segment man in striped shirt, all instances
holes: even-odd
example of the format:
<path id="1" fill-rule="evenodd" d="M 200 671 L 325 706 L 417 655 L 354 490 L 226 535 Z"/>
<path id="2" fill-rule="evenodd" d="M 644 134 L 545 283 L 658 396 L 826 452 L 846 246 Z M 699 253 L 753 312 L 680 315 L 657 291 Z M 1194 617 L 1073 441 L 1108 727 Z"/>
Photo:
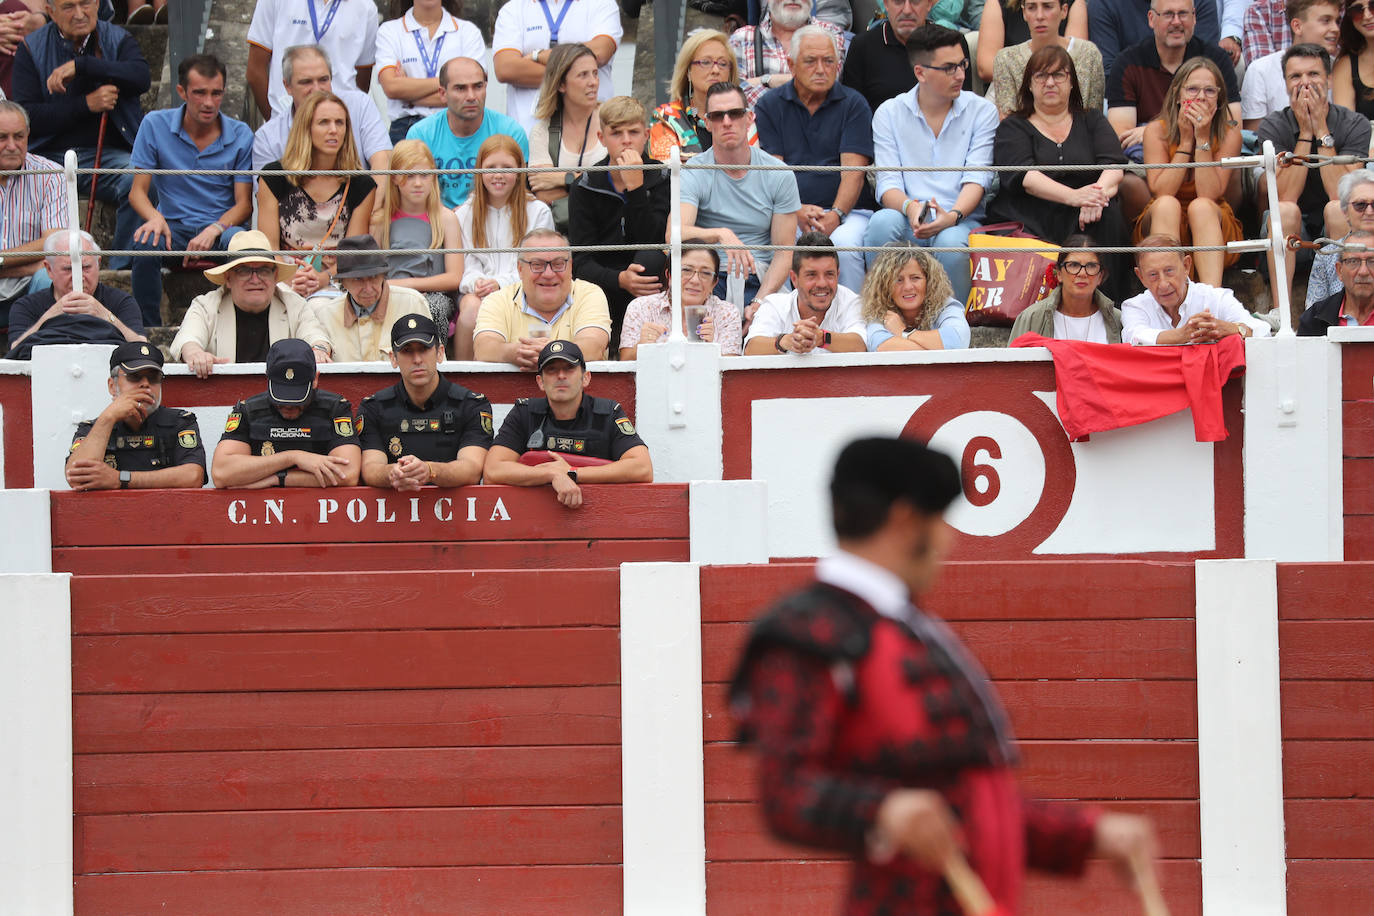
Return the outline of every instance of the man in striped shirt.
<path id="1" fill-rule="evenodd" d="M 42 265 L 44 239 L 54 231 L 67 225 L 66 197 L 59 174 L 0 177 L 0 335 L 7 332 L 11 305 L 22 296 L 52 285 Z M 0 171 L 53 169 L 60 172 L 61 166 L 45 158 L 28 153 L 29 119 L 23 107 L 11 101 L 0 101 Z"/>

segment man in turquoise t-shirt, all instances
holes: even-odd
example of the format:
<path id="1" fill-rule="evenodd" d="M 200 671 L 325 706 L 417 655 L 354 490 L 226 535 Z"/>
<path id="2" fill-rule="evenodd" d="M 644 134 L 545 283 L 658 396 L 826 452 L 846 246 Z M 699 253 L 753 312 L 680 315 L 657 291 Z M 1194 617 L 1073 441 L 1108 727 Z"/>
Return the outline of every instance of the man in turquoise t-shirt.
<path id="1" fill-rule="evenodd" d="M 506 134 L 514 138 L 528 161 L 529 153 L 527 134 L 514 119 L 486 108 L 487 73 L 478 61 L 461 57 L 448 60 L 438 73 L 447 109 L 429 116 L 414 124 L 407 133 L 407 139 L 420 139 L 430 148 L 439 169 L 475 169 L 478 150 L 485 139 L 495 134 Z M 445 207 L 455 208 L 466 200 L 472 185 L 472 176 L 468 174 L 440 175 L 440 189 Z"/>

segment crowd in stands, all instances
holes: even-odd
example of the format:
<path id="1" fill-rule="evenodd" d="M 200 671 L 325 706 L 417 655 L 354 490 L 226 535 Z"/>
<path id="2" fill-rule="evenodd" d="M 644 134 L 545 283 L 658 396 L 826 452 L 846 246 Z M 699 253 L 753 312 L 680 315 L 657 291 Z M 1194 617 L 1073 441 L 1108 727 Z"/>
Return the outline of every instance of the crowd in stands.
<path id="1" fill-rule="evenodd" d="M 887 0 L 872 23 L 857 20 L 849 3 L 770 0 L 758 8 L 701 0 L 734 21 L 727 30 L 698 29 L 681 43 L 666 101 L 649 112 L 630 96 L 612 97 L 612 61 L 623 33 L 615 0 L 507 0 L 498 12 L 490 49 L 455 0 L 397 0 L 384 23 L 373 0 L 258 0 L 248 34 L 247 89 L 265 119 L 256 130 L 221 110 L 231 75 L 213 55 L 192 55 L 177 68 L 177 107 L 142 113 L 151 73 L 136 43 L 99 0 L 5 0 L 0 30 L 0 169 L 46 170 L 70 147 L 85 165 L 158 169 L 250 170 L 259 174 L 85 175 L 83 190 L 116 206 L 113 247 L 150 253 L 132 260 L 132 296 L 91 280 L 74 292 L 65 199 L 56 175 L 0 176 L 0 314 L 14 359 L 47 342 L 139 342 L 162 322 L 163 269 L 201 269 L 216 289 L 189 302 L 169 354 L 206 378 L 218 363 L 267 360 L 285 340 L 316 362 L 397 360 L 392 332 L 419 317 L 436 327 L 442 355 L 541 369 L 550 340 L 575 348 L 581 360 L 629 358 L 669 332 L 671 286 L 683 290 L 685 333 L 733 355 L 968 347 L 973 272 L 966 252 L 972 235 L 997 222 L 1059 247 L 1052 294 L 1023 312 L 1013 331 L 1145 346 L 1271 333 L 1274 316 L 1255 317 L 1224 284 L 1239 255 L 1221 251 L 1096 254 L 1098 246 L 1221 247 L 1267 225 L 1264 178 L 1218 164 L 1266 141 L 1300 156 L 1370 155 L 1374 98 L 1374 6 L 1362 0 L 988 0 Z M 1374 171 L 1327 161 L 1278 171 L 1278 217 L 1288 234 L 1342 240 L 1269 281 L 1274 287 L 1311 274 L 1303 333 L 1374 320 L 1364 299 L 1371 262 L 1358 247 L 1374 228 Z M 684 170 L 679 201 L 685 254 L 675 277 L 665 255 L 671 195 L 664 161 L 675 147 L 694 168 Z M 490 79 L 505 84 L 506 111 L 487 108 Z M 131 22 L 164 15 L 157 1 L 132 4 Z M 459 170 L 441 176 L 368 174 L 390 168 Z M 384 114 L 368 95 L 374 76 L 387 100 Z M 647 245 L 642 251 L 586 251 L 613 245 Z"/>

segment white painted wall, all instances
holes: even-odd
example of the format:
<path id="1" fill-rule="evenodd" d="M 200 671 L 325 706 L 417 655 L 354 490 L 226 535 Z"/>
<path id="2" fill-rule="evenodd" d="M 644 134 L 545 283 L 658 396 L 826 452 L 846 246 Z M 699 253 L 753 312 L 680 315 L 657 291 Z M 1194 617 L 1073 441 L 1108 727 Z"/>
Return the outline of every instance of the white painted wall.
<path id="1" fill-rule="evenodd" d="M 704 782 L 699 567 L 693 563 L 646 563 L 621 566 L 621 712 L 624 911 L 629 916 L 703 916 L 705 910 Z"/>
<path id="2" fill-rule="evenodd" d="M 641 437 L 649 444 L 654 463 L 654 480 L 660 482 L 685 482 L 693 480 L 719 480 L 722 476 L 721 357 L 717 346 L 710 343 L 691 343 L 684 340 L 672 340 L 666 343 L 641 346 L 636 352 L 637 386 L 635 422 Z"/>
<path id="3" fill-rule="evenodd" d="M 10 535 L 4 540 L 4 549 L 0 551 L 0 573 L 39 574 L 52 572 L 52 553 L 50 491 L 43 489 L 16 490 L 0 488 L 0 518 L 8 521 Z"/>
<path id="4" fill-rule="evenodd" d="M 766 483 L 754 480 L 717 481 L 691 481 L 689 492 L 690 560 L 701 565 L 755 563 L 767 563 L 769 559 L 767 532 L 768 511 Z"/>
<path id="5" fill-rule="evenodd" d="M 1196 562 L 1196 639 L 1203 905 L 1206 916 L 1284 916 L 1286 910 L 1284 830 L 1276 564 L 1271 560 L 1216 560 Z"/>

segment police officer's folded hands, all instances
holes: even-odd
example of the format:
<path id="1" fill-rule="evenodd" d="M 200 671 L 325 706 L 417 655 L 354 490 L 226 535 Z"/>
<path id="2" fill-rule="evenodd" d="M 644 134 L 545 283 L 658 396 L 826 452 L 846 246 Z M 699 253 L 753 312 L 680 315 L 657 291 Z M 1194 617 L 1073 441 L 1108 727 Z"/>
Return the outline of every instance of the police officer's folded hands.
<path id="1" fill-rule="evenodd" d="M 313 475 L 321 487 L 329 487 L 341 485 L 350 466 L 350 460 L 343 456 L 328 454 L 322 455 L 311 452 L 300 451 L 293 454 L 296 467 Z"/>
<path id="2" fill-rule="evenodd" d="M 388 471 L 388 476 L 391 486 L 399 491 L 419 490 L 432 479 L 432 473 L 430 464 L 413 455 L 403 455 L 390 465 Z"/>

